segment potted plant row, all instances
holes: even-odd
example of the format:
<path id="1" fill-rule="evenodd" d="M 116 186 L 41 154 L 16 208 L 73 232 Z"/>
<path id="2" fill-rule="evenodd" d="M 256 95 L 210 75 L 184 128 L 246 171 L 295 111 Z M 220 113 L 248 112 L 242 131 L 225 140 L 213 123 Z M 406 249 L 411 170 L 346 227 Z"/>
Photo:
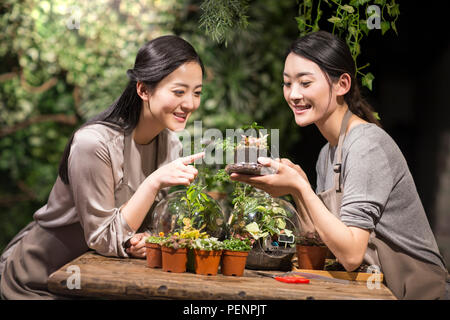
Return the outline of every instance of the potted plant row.
<path id="1" fill-rule="evenodd" d="M 220 264 L 222 274 L 228 276 L 242 276 L 244 271 L 248 254 L 252 247 L 252 241 L 246 238 L 233 238 L 225 240 L 222 242 L 213 237 L 209 238 L 204 236 L 193 239 L 186 238 L 187 234 L 181 234 L 177 232 L 166 237 L 162 233 L 158 236 L 151 236 L 146 239 L 147 255 L 147 265 L 152 268 L 161 268 L 167 272 L 181 273 L 187 271 L 188 259 L 188 250 L 192 250 L 193 254 L 193 270 L 196 274 L 211 275 L 216 275 Z"/>

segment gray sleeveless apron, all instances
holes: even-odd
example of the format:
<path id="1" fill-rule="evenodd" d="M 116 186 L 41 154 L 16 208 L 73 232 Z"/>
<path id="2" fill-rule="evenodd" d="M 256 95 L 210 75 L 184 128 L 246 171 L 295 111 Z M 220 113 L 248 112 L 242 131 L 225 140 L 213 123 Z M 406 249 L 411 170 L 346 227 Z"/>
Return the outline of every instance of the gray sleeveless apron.
<path id="1" fill-rule="evenodd" d="M 61 267 L 89 250 L 84 237 L 83 229 L 79 222 L 70 225 L 54 228 L 45 228 L 40 226 L 38 222 L 33 221 L 22 230 L 7 246 L 0 259 L 3 271 L 1 275 L 1 299 L 64 299 L 64 297 L 50 293 L 47 288 L 47 280 L 50 275 Z M 115 189 L 115 206 L 118 208 L 128 201 L 134 193 L 128 183 L 131 144 L 132 134 L 124 136 L 124 157 L 123 178 L 121 184 Z"/>
<path id="2" fill-rule="evenodd" d="M 379 269 L 383 273 L 385 283 L 397 298 L 402 299 L 444 299 L 446 292 L 446 282 L 447 272 L 439 266 L 431 263 L 416 259 L 405 253 L 398 247 L 377 235 L 375 231 L 371 231 L 367 249 L 364 258 L 364 262 Z M 340 210 L 342 202 L 343 192 L 343 187 L 341 174 L 342 156 L 342 147 L 345 137 L 348 122 L 352 114 L 348 109 L 342 121 L 337 148 L 333 163 L 334 179 L 334 187 L 318 194 L 318 195 L 330 212 L 340 219 Z"/>

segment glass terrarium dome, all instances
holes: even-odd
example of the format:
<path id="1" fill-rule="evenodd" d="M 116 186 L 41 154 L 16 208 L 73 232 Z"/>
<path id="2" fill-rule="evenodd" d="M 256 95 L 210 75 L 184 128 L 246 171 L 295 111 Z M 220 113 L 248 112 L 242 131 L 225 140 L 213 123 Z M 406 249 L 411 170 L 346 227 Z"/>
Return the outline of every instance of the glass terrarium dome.
<path id="1" fill-rule="evenodd" d="M 255 241 L 253 248 L 249 255 L 247 262 L 247 268 L 253 269 L 291 270 L 292 264 L 291 260 L 296 252 L 296 240 L 300 233 L 300 223 L 295 208 L 288 201 L 278 198 L 273 198 L 268 194 L 262 191 L 254 190 L 249 196 L 243 206 L 235 207 L 230 216 L 229 221 L 229 227 L 231 235 L 247 236 L 256 240 Z"/>
<path id="2" fill-rule="evenodd" d="M 198 190 L 189 188 L 188 191 L 181 190 L 170 193 L 167 197 L 157 204 L 153 212 L 153 216 L 150 226 L 151 232 L 157 234 L 160 232 L 167 234 L 181 231 L 183 227 L 183 219 L 187 218 L 191 219 L 192 225 L 195 229 L 199 229 L 202 232 L 206 232 L 209 236 L 224 239 L 226 232 L 226 226 L 225 228 L 226 219 L 217 201 L 208 195 Z"/>

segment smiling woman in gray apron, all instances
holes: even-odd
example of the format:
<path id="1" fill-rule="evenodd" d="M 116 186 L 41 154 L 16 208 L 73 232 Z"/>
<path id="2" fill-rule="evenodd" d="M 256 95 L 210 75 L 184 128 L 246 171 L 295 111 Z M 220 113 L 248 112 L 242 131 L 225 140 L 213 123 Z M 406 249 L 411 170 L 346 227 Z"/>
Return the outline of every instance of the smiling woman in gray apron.
<path id="1" fill-rule="evenodd" d="M 199 107 L 203 74 L 202 62 L 191 45 L 177 36 L 163 36 L 150 41 L 138 51 L 134 68 L 127 71 L 130 81 L 121 96 L 106 110 L 85 124 L 75 132 L 64 151 L 59 170 L 59 175 L 49 196 L 48 202 L 33 215 L 34 220 L 10 242 L 0 258 L 1 286 L 2 299 L 52 299 L 61 298 L 47 291 L 47 277 L 62 266 L 90 249 L 107 256 L 144 258 L 145 254 L 144 233 L 142 233 L 152 207 L 167 194 L 167 187 L 178 185 L 188 185 L 196 178 L 197 170 L 189 165 L 203 153 L 179 159 L 182 145 L 173 131 L 183 130 L 190 114 Z"/>
<path id="2" fill-rule="evenodd" d="M 277 169 L 275 174 L 263 176 L 249 176 L 232 174 L 231 179 L 248 183 L 275 196 L 291 194 L 296 202 L 303 231 L 316 231 L 340 263 L 349 271 L 353 271 L 364 262 L 379 267 L 383 273 L 386 284 L 397 298 L 404 299 L 445 299 L 447 272 L 406 162 L 399 148 L 388 134 L 381 128 L 370 107 L 361 97 L 355 77 L 356 72 L 353 59 L 346 43 L 330 33 L 320 31 L 296 40 L 291 46 L 285 61 L 283 90 L 285 98 L 293 112 L 297 125 L 304 126 L 314 123 L 328 142 L 321 150 L 317 164 L 317 191 L 313 191 L 306 175 L 301 168 L 287 159 L 275 160 L 264 158 L 257 159 L 262 164 Z"/>

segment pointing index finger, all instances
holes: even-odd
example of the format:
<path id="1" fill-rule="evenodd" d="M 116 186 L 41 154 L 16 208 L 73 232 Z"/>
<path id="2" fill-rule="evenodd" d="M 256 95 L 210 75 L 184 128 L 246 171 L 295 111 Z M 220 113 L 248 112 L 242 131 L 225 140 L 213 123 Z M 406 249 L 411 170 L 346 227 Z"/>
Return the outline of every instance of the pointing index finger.
<path id="1" fill-rule="evenodd" d="M 181 158 L 181 162 L 185 165 L 191 164 L 192 163 L 196 160 L 204 157 L 205 156 L 205 152 L 202 152 L 189 156 Z"/>

